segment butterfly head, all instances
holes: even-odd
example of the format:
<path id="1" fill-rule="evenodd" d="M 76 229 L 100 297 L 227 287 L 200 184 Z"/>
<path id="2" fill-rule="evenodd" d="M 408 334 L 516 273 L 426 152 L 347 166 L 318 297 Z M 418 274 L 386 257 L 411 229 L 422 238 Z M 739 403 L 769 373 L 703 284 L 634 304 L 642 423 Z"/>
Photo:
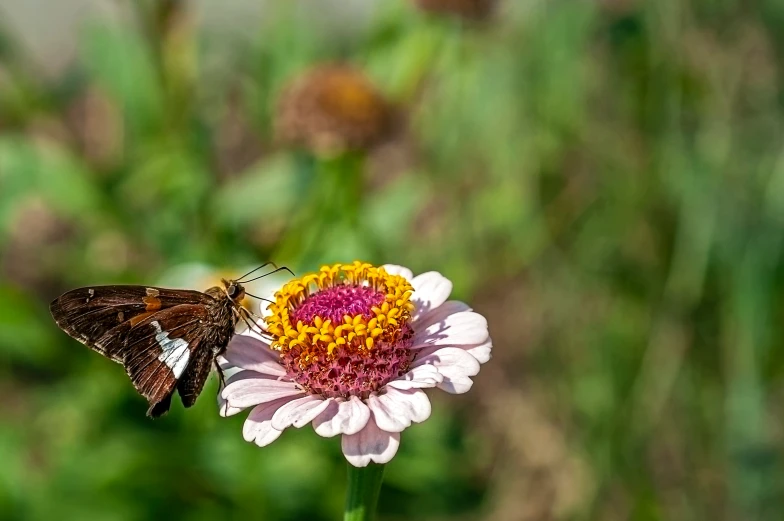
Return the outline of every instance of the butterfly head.
<path id="1" fill-rule="evenodd" d="M 244 299 L 245 295 L 245 289 L 243 285 L 238 282 L 234 280 L 230 280 L 222 279 L 224 287 L 225 294 L 234 302 L 238 304 Z"/>

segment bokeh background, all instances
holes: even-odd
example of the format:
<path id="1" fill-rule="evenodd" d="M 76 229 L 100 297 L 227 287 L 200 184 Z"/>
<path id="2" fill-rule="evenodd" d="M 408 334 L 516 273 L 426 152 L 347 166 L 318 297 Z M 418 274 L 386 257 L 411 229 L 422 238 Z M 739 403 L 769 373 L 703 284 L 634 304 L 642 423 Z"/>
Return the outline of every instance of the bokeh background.
<path id="1" fill-rule="evenodd" d="M 272 259 L 301 273 L 327 263 L 358 259 L 440 271 L 455 282 L 454 294 L 489 317 L 495 357 L 480 373 L 470 394 L 455 397 L 433 391 L 433 418 L 406 431 L 397 457 L 388 466 L 380 504 L 381 520 L 778 520 L 784 516 L 783 410 L 784 406 L 784 119 L 784 4 L 779 0 L 499 0 L 316 0 L 218 1 L 0 0 L 0 519 L 101 521 L 254 519 L 319 521 L 340 518 L 346 469 L 337 439 L 321 439 L 308 428 L 290 431 L 262 450 L 241 440 L 242 417 L 218 418 L 213 379 L 194 408 L 185 412 L 178 402 L 163 420 L 151 421 L 120 368 L 78 344 L 54 327 L 47 303 L 65 289 L 96 283 L 164 283 L 205 289 L 211 278 Z"/>

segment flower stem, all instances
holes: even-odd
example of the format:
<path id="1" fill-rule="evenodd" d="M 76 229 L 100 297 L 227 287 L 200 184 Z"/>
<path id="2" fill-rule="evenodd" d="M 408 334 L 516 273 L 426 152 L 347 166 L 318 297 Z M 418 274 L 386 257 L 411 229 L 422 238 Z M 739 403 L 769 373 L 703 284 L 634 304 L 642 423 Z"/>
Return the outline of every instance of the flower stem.
<path id="1" fill-rule="evenodd" d="M 370 463 L 367 467 L 361 468 L 348 464 L 348 484 L 344 517 L 344 521 L 372 521 L 375 517 L 376 506 L 383 478 L 384 465 Z"/>

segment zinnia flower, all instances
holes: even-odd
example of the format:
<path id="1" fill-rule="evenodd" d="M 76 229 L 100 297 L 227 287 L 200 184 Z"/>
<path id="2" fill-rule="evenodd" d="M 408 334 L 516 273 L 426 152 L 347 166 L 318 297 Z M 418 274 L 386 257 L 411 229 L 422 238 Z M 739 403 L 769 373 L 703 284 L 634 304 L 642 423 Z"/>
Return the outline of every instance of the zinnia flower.
<path id="1" fill-rule="evenodd" d="M 492 347 L 486 319 L 461 302 L 448 300 L 453 283 L 435 271 L 415 276 L 405 267 L 387 265 L 380 268 L 357 262 L 350 265 L 323 266 L 320 271 L 288 282 L 276 294 L 263 323 L 258 324 L 266 330 L 264 337 L 251 330 L 233 337 L 222 364 L 231 373 L 221 394 L 221 415 L 231 415 L 253 406 L 243 426 L 244 439 L 263 447 L 275 441 L 288 426 L 302 427 L 311 422 L 317 434 L 326 437 L 342 435 L 342 450 L 349 463 L 358 467 L 390 461 L 397 451 L 401 432 L 412 424 L 427 420 L 432 410 L 424 389 L 434 387 L 456 394 L 468 392 L 482 363 L 489 361 Z"/>

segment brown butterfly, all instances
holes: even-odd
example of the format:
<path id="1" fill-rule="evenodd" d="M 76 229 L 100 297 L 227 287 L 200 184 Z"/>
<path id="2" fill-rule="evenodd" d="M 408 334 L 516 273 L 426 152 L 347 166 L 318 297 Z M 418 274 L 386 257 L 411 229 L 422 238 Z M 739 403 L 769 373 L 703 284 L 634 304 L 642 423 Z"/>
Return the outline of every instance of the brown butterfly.
<path id="1" fill-rule="evenodd" d="M 191 407 L 201 392 L 211 368 L 215 366 L 222 383 L 223 374 L 215 359 L 224 353 L 240 319 L 244 320 L 249 327 L 254 327 L 252 313 L 240 304 L 247 295 L 243 284 L 282 270 L 291 271 L 282 267 L 252 280 L 241 282 L 243 278 L 272 263 L 268 263 L 234 280 L 222 280 L 222 286 L 211 287 L 204 292 L 153 287 L 122 285 L 85 287 L 66 292 L 50 304 L 51 313 L 58 326 L 70 336 L 110 359 L 123 365 L 135 388 L 149 403 L 148 416 L 158 418 L 169 410 L 173 393 L 176 389 L 185 408 Z"/>

